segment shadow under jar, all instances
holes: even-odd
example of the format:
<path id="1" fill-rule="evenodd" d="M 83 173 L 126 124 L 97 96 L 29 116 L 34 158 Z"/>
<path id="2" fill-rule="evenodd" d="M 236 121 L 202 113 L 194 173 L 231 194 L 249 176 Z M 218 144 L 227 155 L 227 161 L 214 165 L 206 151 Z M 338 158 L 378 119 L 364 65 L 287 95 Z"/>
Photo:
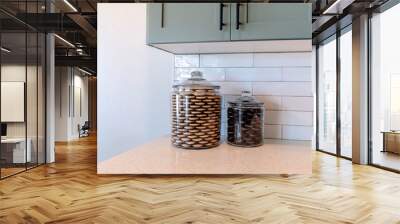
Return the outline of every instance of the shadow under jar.
<path id="1" fill-rule="evenodd" d="M 173 145 L 180 148 L 189 149 L 205 149 L 215 147 L 220 144 L 220 125 L 221 103 L 221 98 L 219 94 L 219 86 L 213 85 L 204 79 L 201 72 L 195 71 L 191 73 L 191 78 L 173 86 L 172 101 L 172 127 L 171 140 Z"/>
<path id="2" fill-rule="evenodd" d="M 254 147 L 258 146 L 263 145 L 264 141 L 264 103 L 256 101 L 256 99 L 247 91 L 243 91 L 241 97 L 234 101 L 228 102 L 227 117 L 227 143 L 235 146 L 246 147 Z"/>

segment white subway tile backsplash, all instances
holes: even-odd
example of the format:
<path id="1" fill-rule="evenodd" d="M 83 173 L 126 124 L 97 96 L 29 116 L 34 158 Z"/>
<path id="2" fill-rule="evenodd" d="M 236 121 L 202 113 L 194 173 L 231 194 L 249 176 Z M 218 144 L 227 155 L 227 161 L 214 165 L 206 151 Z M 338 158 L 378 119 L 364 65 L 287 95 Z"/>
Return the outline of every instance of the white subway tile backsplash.
<path id="1" fill-rule="evenodd" d="M 284 67 L 282 70 L 282 81 L 312 81 L 311 76 L 312 72 L 311 71 L 311 67 Z"/>
<path id="2" fill-rule="evenodd" d="M 242 91 L 250 91 L 251 93 L 252 89 L 251 82 L 212 82 L 215 84 L 220 86 L 220 93 L 226 95 L 224 94 L 231 95 L 241 95 Z"/>
<path id="3" fill-rule="evenodd" d="M 313 127 L 311 126 L 282 126 L 282 139 L 299 140 L 306 140 L 308 141 L 312 139 L 313 131 Z"/>
<path id="4" fill-rule="evenodd" d="M 282 97 L 282 104 L 281 106 L 282 110 L 286 110 L 303 111 L 311 111 L 311 113 L 314 109 L 314 101 L 313 97 Z"/>
<path id="5" fill-rule="evenodd" d="M 200 67 L 252 67 L 253 65 L 253 54 L 207 54 L 203 55 L 200 55 Z"/>
<path id="6" fill-rule="evenodd" d="M 297 53 L 255 53 L 254 56 L 254 67 L 264 67 L 287 66 L 285 67 L 294 66 L 310 66 L 312 65 L 311 56 L 311 52 L 299 52 L 301 53 L 295 52 Z"/>
<path id="7" fill-rule="evenodd" d="M 287 96 L 312 96 L 312 89 L 311 82 L 256 82 L 258 83 L 253 83 L 253 94 L 256 95 L 266 95 Z"/>
<path id="8" fill-rule="evenodd" d="M 274 139 L 281 139 L 282 137 L 281 132 L 282 134 L 281 125 L 265 125 L 264 128 L 264 136 L 265 138 Z"/>
<path id="9" fill-rule="evenodd" d="M 274 67 L 272 68 L 227 68 L 225 69 L 226 73 L 226 81 L 281 81 L 282 79 L 282 68 L 278 67 Z"/>
<path id="10" fill-rule="evenodd" d="M 277 110 L 281 109 L 282 99 L 282 97 L 280 96 L 255 96 L 258 101 L 264 102 L 266 110 Z"/>
<path id="11" fill-rule="evenodd" d="M 276 139 L 310 140 L 313 133 L 313 112 L 314 106 L 312 82 L 311 53 L 297 53 L 267 53 L 223 54 L 187 55 L 175 55 L 175 71 L 174 78 L 178 81 L 189 78 L 192 71 L 197 70 L 201 71 L 207 80 L 221 87 L 220 92 L 222 96 L 221 107 L 221 134 L 225 136 L 227 121 L 227 102 L 232 101 L 238 98 L 244 90 L 249 91 L 260 101 L 264 102 L 265 106 L 265 130 L 264 134 L 265 138 Z"/>
<path id="12" fill-rule="evenodd" d="M 264 116 L 264 123 L 266 124 L 275 125 L 282 124 L 281 120 L 281 111 L 272 111 L 266 110 Z"/>
<path id="13" fill-rule="evenodd" d="M 175 67 L 199 67 L 199 55 L 175 55 Z"/>
<path id="14" fill-rule="evenodd" d="M 190 78 L 190 73 L 193 71 L 200 71 L 203 73 L 203 77 L 208 81 L 224 81 L 225 79 L 225 70 L 222 68 L 175 68 L 175 80 L 184 80 Z"/>
<path id="15" fill-rule="evenodd" d="M 311 112 L 290 111 L 271 111 L 267 110 L 265 113 L 265 123 L 268 124 L 272 124 L 293 125 L 299 125 L 308 126 L 306 125 L 312 126 L 313 124 L 313 113 Z"/>

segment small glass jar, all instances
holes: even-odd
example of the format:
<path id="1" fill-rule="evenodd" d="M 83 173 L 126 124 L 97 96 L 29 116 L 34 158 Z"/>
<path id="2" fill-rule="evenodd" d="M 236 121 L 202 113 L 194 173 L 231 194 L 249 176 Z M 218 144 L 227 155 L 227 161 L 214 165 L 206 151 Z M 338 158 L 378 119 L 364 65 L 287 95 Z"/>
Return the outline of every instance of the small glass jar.
<path id="1" fill-rule="evenodd" d="M 202 73 L 198 71 L 191 72 L 191 78 L 184 81 L 173 86 L 172 101 L 172 127 L 171 140 L 173 145 L 180 148 L 189 149 L 203 149 L 215 147 L 220 144 L 220 125 L 221 103 L 221 98 L 219 94 L 219 86 L 213 85 L 205 80 L 202 76 Z"/>
<path id="2" fill-rule="evenodd" d="M 264 103 L 258 101 L 253 97 L 251 95 L 249 91 L 243 91 L 241 97 L 234 101 L 228 102 L 227 117 L 227 143 L 235 146 L 248 147 L 254 147 L 258 146 L 263 145 L 264 141 Z"/>

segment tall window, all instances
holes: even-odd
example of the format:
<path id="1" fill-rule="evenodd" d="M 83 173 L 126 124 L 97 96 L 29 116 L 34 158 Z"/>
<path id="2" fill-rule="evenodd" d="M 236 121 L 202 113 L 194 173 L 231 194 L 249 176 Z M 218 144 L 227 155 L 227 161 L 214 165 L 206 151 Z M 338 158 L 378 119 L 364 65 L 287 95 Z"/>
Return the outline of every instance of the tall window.
<path id="1" fill-rule="evenodd" d="M 397 5 L 380 14 L 375 14 L 371 20 L 372 24 L 372 63 L 371 86 L 371 115 L 372 153 L 370 154 L 373 164 L 393 169 L 400 170 L 400 65 L 398 56 L 400 51 L 400 33 L 397 28 L 400 20 L 400 5 Z"/>
<path id="2" fill-rule="evenodd" d="M 318 128 L 318 143 L 319 149 L 328 152 L 332 153 L 336 153 L 336 80 L 336 38 L 337 37 L 333 36 L 319 46 L 318 51 L 318 69 L 319 67 L 318 76 L 318 113 L 319 117 Z"/>
<path id="3" fill-rule="evenodd" d="M 342 156 L 350 158 L 352 157 L 352 37 L 351 26 L 350 26 L 342 30 L 340 38 L 340 118 L 341 126 L 340 124 L 341 144 L 340 151 Z"/>

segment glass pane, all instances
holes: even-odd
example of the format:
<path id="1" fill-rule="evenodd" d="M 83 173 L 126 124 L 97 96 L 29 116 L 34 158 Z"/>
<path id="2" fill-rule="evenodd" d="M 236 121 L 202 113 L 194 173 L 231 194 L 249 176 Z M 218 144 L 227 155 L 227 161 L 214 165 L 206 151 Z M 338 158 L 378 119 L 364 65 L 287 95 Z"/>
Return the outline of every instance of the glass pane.
<path id="1" fill-rule="evenodd" d="M 28 161 L 27 165 L 28 169 L 37 165 L 37 134 L 38 130 L 37 123 L 37 100 L 38 96 L 37 81 L 38 66 L 37 68 L 38 60 L 38 37 L 37 33 L 33 30 L 27 29 L 27 78 L 26 82 L 27 90 L 26 108 L 27 114 L 27 142 L 28 146 L 27 148 L 30 152 L 30 161 Z M 38 9 L 38 5 L 36 1 L 32 2 L 27 2 L 26 13 L 37 13 Z"/>
<path id="2" fill-rule="evenodd" d="M 46 42 L 44 34 L 39 34 L 38 39 L 39 37 L 38 48 L 38 164 L 42 164 L 45 163 L 45 83 L 46 79 L 45 78 L 45 61 L 46 57 L 45 50 L 45 44 Z"/>
<path id="3" fill-rule="evenodd" d="M 398 58 L 398 52 L 400 52 L 400 33 L 393 27 L 397 27 L 400 20 L 400 5 L 398 5 L 380 14 L 376 15 L 372 18 L 372 41 L 373 46 L 372 63 L 373 67 L 372 74 L 372 114 L 372 163 L 393 169 L 400 170 L 400 78 L 400 64 Z"/>
<path id="4" fill-rule="evenodd" d="M 319 116 L 319 140 L 318 138 L 319 145 L 319 149 L 325 151 L 332 153 L 336 153 L 336 41 L 334 36 L 332 40 L 322 45 L 320 45 L 318 55 L 318 61 L 319 69 L 318 73 L 319 77 L 319 85 L 318 89 L 319 99 L 319 106 L 318 110 Z"/>
<path id="5" fill-rule="evenodd" d="M 37 165 L 38 155 L 37 151 L 38 149 L 37 135 L 38 129 L 37 119 L 38 115 L 38 106 L 37 108 L 38 100 L 38 90 L 37 86 L 38 82 L 38 48 L 37 50 L 38 42 L 38 36 L 36 32 L 28 32 L 27 35 L 28 50 L 27 73 L 27 97 L 26 101 L 27 105 L 27 135 L 28 151 L 30 148 L 30 161 L 27 163 L 28 169 Z"/>
<path id="6" fill-rule="evenodd" d="M 31 154 L 28 143 L 28 152 L 26 149 L 26 134 L 25 103 L 27 66 L 26 65 L 26 36 L 25 32 L 15 33 L 3 33 L 1 35 L 1 88 L 1 123 L 2 127 L 1 146 L 1 155 L 2 177 L 8 176 L 25 170 L 26 162 L 30 162 Z"/>
<path id="7" fill-rule="evenodd" d="M 341 155 L 351 158 L 352 156 L 352 34 L 351 30 L 341 35 L 340 40 L 340 67 L 341 71 L 340 86 L 340 108 L 341 112 L 340 116 L 341 122 Z"/>

